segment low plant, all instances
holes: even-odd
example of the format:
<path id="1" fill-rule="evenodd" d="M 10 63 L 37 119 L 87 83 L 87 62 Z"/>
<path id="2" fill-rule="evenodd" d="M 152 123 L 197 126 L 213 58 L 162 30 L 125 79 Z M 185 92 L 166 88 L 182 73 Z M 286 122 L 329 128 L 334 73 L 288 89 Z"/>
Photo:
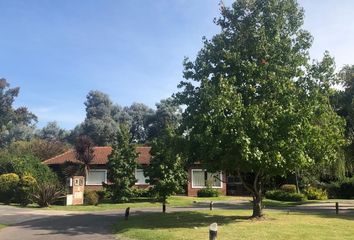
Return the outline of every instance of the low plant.
<path id="1" fill-rule="evenodd" d="M 218 197 L 220 193 L 218 190 L 211 188 L 205 188 L 198 190 L 197 195 L 199 197 Z"/>
<path id="2" fill-rule="evenodd" d="M 10 204 L 15 199 L 18 187 L 18 185 L 20 181 L 20 179 L 18 175 L 14 173 L 6 173 L 8 174 L 4 174 L 0 175 L 0 201 L 6 204 Z"/>
<path id="3" fill-rule="evenodd" d="M 22 206 L 26 206 L 32 202 L 32 196 L 36 187 L 37 183 L 36 179 L 30 175 L 26 175 L 22 177 L 21 177 L 20 181 L 19 181 L 17 194 L 16 198 L 18 203 Z"/>
<path id="4" fill-rule="evenodd" d="M 98 199 L 100 203 L 101 202 L 108 198 L 109 198 L 107 191 L 103 190 L 97 190 L 96 193 L 98 195 Z"/>
<path id="5" fill-rule="evenodd" d="M 266 198 L 279 201 L 288 201 L 295 202 L 306 201 L 307 199 L 305 195 L 300 193 L 288 192 L 286 192 L 282 190 L 270 190 L 272 191 L 267 191 L 265 194 Z"/>
<path id="6" fill-rule="evenodd" d="M 308 186 L 310 187 L 305 188 L 303 192 L 309 200 L 324 200 L 328 199 L 328 195 L 327 191 L 320 188 L 315 188 L 317 187 Z"/>
<path id="7" fill-rule="evenodd" d="M 152 193 L 151 193 L 150 189 L 134 188 L 133 189 L 133 193 L 134 197 L 138 198 L 143 197 L 151 197 Z"/>
<path id="8" fill-rule="evenodd" d="M 281 190 L 285 192 L 292 193 L 296 193 L 297 191 L 296 185 L 292 184 L 285 184 L 281 186 L 280 189 Z"/>
<path id="9" fill-rule="evenodd" d="M 64 192 L 60 185 L 58 183 L 52 182 L 39 182 L 35 188 L 34 194 L 32 195 L 34 202 L 38 204 L 39 207 L 47 207 L 51 205 L 54 202 L 63 197 L 64 197 Z"/>
<path id="10" fill-rule="evenodd" d="M 346 178 L 335 182 L 332 182 L 326 186 L 328 193 L 330 198 L 335 198 L 350 199 L 354 198 L 354 177 L 350 178 Z"/>
<path id="11" fill-rule="evenodd" d="M 85 204 L 90 205 L 96 205 L 94 206 L 98 205 L 99 201 L 99 196 L 96 191 L 86 191 L 84 195 L 84 200 Z"/>

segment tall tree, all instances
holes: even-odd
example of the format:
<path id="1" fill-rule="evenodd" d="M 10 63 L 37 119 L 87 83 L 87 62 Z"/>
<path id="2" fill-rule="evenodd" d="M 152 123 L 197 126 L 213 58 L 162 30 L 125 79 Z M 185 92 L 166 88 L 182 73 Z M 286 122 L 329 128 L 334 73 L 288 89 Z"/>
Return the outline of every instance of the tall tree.
<path id="1" fill-rule="evenodd" d="M 48 124 L 41 129 L 37 130 L 36 135 L 41 139 L 52 141 L 62 141 L 67 137 L 68 133 L 65 129 L 61 129 L 56 121 L 52 121 L 54 122 L 48 122 Z"/>
<path id="2" fill-rule="evenodd" d="M 147 131 L 148 139 L 151 139 L 156 138 L 159 134 L 160 130 L 165 130 L 168 126 L 173 128 L 174 130 L 179 125 L 182 115 L 182 110 L 180 106 L 171 98 L 161 100 L 159 103 L 156 104 L 156 110 L 154 114 L 149 115 L 146 119 Z"/>
<path id="3" fill-rule="evenodd" d="M 145 175 L 149 176 L 148 183 L 153 186 L 152 191 L 157 197 L 157 198 L 163 205 L 163 212 L 166 212 L 166 205 L 168 197 L 182 190 L 186 182 L 187 176 L 185 168 L 185 163 L 179 154 L 176 147 L 178 144 L 178 139 L 173 128 L 167 125 L 162 128 L 152 142 L 151 154 L 152 158 L 149 165 L 144 172 Z"/>
<path id="4" fill-rule="evenodd" d="M 256 0 L 252 1 L 238 0 L 229 7 L 221 6 L 221 16 L 216 22 L 221 28 L 221 33 L 216 35 L 210 40 L 205 39 L 204 46 L 199 52 L 195 61 L 185 60 L 184 80 L 180 85 L 183 91 L 177 94 L 178 103 L 186 105 L 181 129 L 190 143 L 190 158 L 202 161 L 210 171 L 227 170 L 232 173 L 237 173 L 253 198 L 253 217 L 262 217 L 262 195 L 263 185 L 270 177 L 308 168 L 318 163 L 336 161 L 338 150 L 343 142 L 343 122 L 333 110 L 329 103 L 330 88 L 334 81 L 334 61 L 326 54 L 321 62 L 310 64 L 308 51 L 312 43 L 312 37 L 308 32 L 302 29 L 304 13 L 295 0 Z"/>
<path id="5" fill-rule="evenodd" d="M 345 148 L 346 158 L 346 171 L 348 175 L 352 175 L 354 172 L 354 65 L 350 66 L 348 65 L 343 67 L 339 74 L 340 84 L 344 87 L 344 91 L 335 91 L 331 99 L 333 105 L 337 113 L 341 116 L 346 120 L 346 124 L 345 135 L 349 142 L 348 146 Z"/>
<path id="6" fill-rule="evenodd" d="M 80 128 L 77 128 L 77 130 L 81 130 L 81 132 L 75 134 L 84 134 L 88 136 L 93 140 L 96 145 L 101 146 L 109 145 L 113 142 L 114 136 L 118 129 L 118 124 L 112 117 L 112 110 L 113 106 L 111 101 L 108 95 L 104 93 L 97 91 L 90 91 L 88 95 L 85 103 L 86 109 L 86 118 L 84 122 Z"/>
<path id="7" fill-rule="evenodd" d="M 153 110 L 144 104 L 140 103 L 134 103 L 129 107 L 125 107 L 123 111 L 127 112 L 131 119 L 131 126 L 130 130 L 132 137 L 131 141 L 137 143 L 143 143 L 146 141 L 147 137 L 147 128 L 145 124 L 147 117 L 153 114 L 154 112 Z"/>
<path id="8" fill-rule="evenodd" d="M 19 140 L 28 140 L 32 138 L 34 133 L 34 126 L 37 120 L 37 118 L 34 114 L 30 112 L 24 107 L 14 108 L 13 105 L 15 99 L 19 93 L 19 87 L 14 88 L 10 88 L 9 84 L 3 77 L 0 80 L 0 147 L 3 147 L 14 141 Z"/>
<path id="9" fill-rule="evenodd" d="M 112 147 L 112 152 L 108 158 L 107 169 L 108 180 L 110 184 L 106 186 L 112 194 L 112 200 L 116 202 L 127 202 L 131 198 L 133 193 L 132 188 L 136 181 L 135 174 L 135 170 L 137 166 L 137 162 L 136 161 L 138 156 L 136 152 L 135 147 L 130 142 L 131 137 L 129 133 L 129 129 L 123 125 L 122 125 L 116 136 L 115 142 Z"/>

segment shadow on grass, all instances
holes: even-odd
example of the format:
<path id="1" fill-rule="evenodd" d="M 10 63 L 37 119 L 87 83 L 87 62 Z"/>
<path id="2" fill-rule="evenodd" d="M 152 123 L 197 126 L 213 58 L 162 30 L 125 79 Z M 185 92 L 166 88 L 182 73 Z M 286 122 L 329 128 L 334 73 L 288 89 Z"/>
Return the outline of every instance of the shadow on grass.
<path id="1" fill-rule="evenodd" d="M 214 215 L 209 213 L 205 213 L 196 211 L 188 211 L 190 212 L 185 212 L 159 213 L 152 213 L 134 216 L 133 216 L 128 220 L 119 219 L 114 228 L 115 233 L 120 234 L 130 230 L 158 229 L 181 228 L 195 228 L 206 227 L 215 222 L 221 225 L 238 222 L 250 219 L 250 216 L 234 216 Z"/>

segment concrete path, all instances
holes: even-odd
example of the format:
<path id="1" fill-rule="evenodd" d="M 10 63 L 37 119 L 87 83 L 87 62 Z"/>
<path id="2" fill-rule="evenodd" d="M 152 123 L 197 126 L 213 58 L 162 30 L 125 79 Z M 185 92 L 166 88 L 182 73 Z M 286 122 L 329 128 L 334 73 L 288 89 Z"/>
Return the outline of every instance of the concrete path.
<path id="1" fill-rule="evenodd" d="M 0 240 L 58 240 L 88 240 L 92 239 L 99 240 L 111 240 L 116 238 L 112 233 L 112 227 L 118 218 L 124 218 L 124 210 L 105 211 L 97 212 L 84 212 L 62 211 L 47 210 L 29 209 L 0 205 L 0 223 L 11 225 L 1 230 L 0 231 Z M 292 207 L 266 208 L 270 210 L 275 210 L 301 212 L 316 212 L 320 213 L 324 211 L 334 213 L 334 203 L 319 203 L 315 204 L 309 204 Z M 238 202 L 218 202 L 214 204 L 214 209 L 250 209 L 249 201 L 240 201 Z M 185 211 L 192 211 L 209 209 L 209 203 L 197 203 L 190 207 L 184 207 L 168 208 L 168 212 Z M 131 209 L 131 215 L 135 215 L 154 212 L 161 212 L 160 208 L 146 208 L 144 209 Z M 354 205 L 351 201 L 350 203 L 340 205 L 340 213 L 354 213 Z"/>

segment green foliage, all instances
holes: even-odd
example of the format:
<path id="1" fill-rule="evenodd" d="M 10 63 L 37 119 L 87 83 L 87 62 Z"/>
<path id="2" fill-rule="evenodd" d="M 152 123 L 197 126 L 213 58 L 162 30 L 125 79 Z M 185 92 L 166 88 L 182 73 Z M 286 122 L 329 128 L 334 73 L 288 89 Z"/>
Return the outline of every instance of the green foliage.
<path id="1" fill-rule="evenodd" d="M 88 205 L 98 205 L 99 201 L 99 196 L 96 191 L 86 191 L 84 195 L 84 203 Z"/>
<path id="2" fill-rule="evenodd" d="M 198 190 L 197 195 L 199 197 L 218 197 L 220 193 L 217 189 L 209 188 L 205 188 Z"/>
<path id="3" fill-rule="evenodd" d="M 153 115 L 154 111 L 150 108 L 144 104 L 140 103 L 134 103 L 129 107 L 124 108 L 124 111 L 129 115 L 131 120 L 130 126 L 131 141 L 137 143 L 143 143 L 146 141 L 147 137 L 147 129 L 145 126 L 145 122 L 147 118 L 151 115 Z"/>
<path id="4" fill-rule="evenodd" d="M 136 198 L 147 197 L 151 197 L 152 193 L 150 189 L 148 187 L 147 189 L 143 188 L 133 188 L 133 196 Z"/>
<path id="5" fill-rule="evenodd" d="M 345 178 L 331 183 L 327 185 L 327 190 L 330 198 L 337 198 L 350 199 L 354 198 L 354 177 L 350 178 Z"/>
<path id="6" fill-rule="evenodd" d="M 160 103 L 156 104 L 156 110 L 155 114 L 150 115 L 147 119 L 146 124 L 148 127 L 148 136 L 149 140 L 151 140 L 159 136 L 161 130 L 165 129 L 168 126 L 172 126 L 176 128 L 180 122 L 182 115 L 182 110 L 172 98 L 168 98 L 168 99 L 161 100 Z"/>
<path id="7" fill-rule="evenodd" d="M 347 139 L 349 143 L 344 149 L 345 153 L 345 172 L 349 175 L 354 173 L 354 112 L 354 65 L 350 66 L 348 65 L 343 67 L 339 74 L 338 74 L 340 82 L 344 88 L 344 91 L 334 91 L 333 96 L 332 94 L 331 102 L 336 112 L 346 120 L 345 134 Z"/>
<path id="8" fill-rule="evenodd" d="M 324 200 L 328 199 L 328 196 L 327 191 L 320 188 L 315 188 L 317 187 L 308 186 L 310 187 L 305 188 L 303 192 L 309 200 Z"/>
<path id="9" fill-rule="evenodd" d="M 6 204 L 9 204 L 15 199 L 17 190 L 18 189 L 18 185 L 20 181 L 20 179 L 18 175 L 14 173 L 6 173 L 8 174 L 4 174 L 0 175 L 0 201 Z"/>
<path id="10" fill-rule="evenodd" d="M 53 140 L 33 139 L 29 141 L 18 141 L 14 142 L 7 146 L 4 152 L 10 155 L 18 156 L 19 157 L 28 155 L 32 155 L 42 161 L 58 155 L 63 153 L 69 149 L 69 146 L 59 141 Z"/>
<path id="11" fill-rule="evenodd" d="M 10 86 L 6 79 L 2 78 L 0 80 L 0 147 L 4 147 L 14 141 L 21 140 L 28 140 L 32 138 L 34 134 L 34 125 L 38 118 L 32 113 L 28 111 L 26 107 L 13 108 L 13 104 L 19 93 L 19 87 L 14 88 L 10 88 Z"/>
<path id="12" fill-rule="evenodd" d="M 20 176 L 30 175 L 34 177 L 37 182 L 56 181 L 57 177 L 51 170 L 47 165 L 41 163 L 39 159 L 33 156 L 29 155 L 19 156 L 8 154 L 0 154 L 0 174 L 9 173 L 15 173 Z"/>
<path id="13" fill-rule="evenodd" d="M 17 191 L 16 196 L 16 201 L 22 206 L 26 206 L 31 203 L 33 202 L 32 197 L 37 184 L 37 182 L 35 178 L 30 175 L 24 175 L 26 176 L 22 176 L 19 182 Z"/>
<path id="14" fill-rule="evenodd" d="M 130 136 L 129 131 L 126 127 L 122 126 L 117 134 L 116 139 L 112 147 L 112 152 L 108 158 L 107 169 L 108 181 L 111 183 L 105 187 L 112 193 L 112 200 L 115 202 L 127 202 L 132 196 L 132 188 L 136 182 L 135 175 L 135 170 L 137 166 L 136 160 L 138 156 L 136 152 L 135 148 L 130 142 Z"/>
<path id="15" fill-rule="evenodd" d="M 98 197 L 98 201 L 101 202 L 108 198 L 108 195 L 106 190 L 96 190 L 98 191 L 94 191 L 97 193 Z"/>
<path id="16" fill-rule="evenodd" d="M 216 22 L 221 28 L 221 32 L 209 40 L 204 40 L 204 45 L 193 62 L 186 58 L 184 65 L 184 80 L 179 86 L 183 90 L 175 96 L 180 104 L 186 104 L 181 129 L 189 143 L 189 155 L 192 161 L 202 160 L 207 169 L 212 171 L 227 170 L 253 176 L 250 182 L 242 181 L 254 197 L 254 217 L 262 214 L 257 206 L 261 206 L 262 184 L 271 177 L 295 172 L 296 169 L 306 170 L 320 163 L 329 164 L 338 159 L 338 151 L 344 143 L 343 132 L 344 122 L 333 110 L 329 102 L 331 87 L 336 82 L 334 61 L 326 52 L 321 62 L 310 63 L 309 51 L 312 41 L 311 34 L 302 29 L 304 15 L 303 10 L 294 0 L 270 0 L 240 1 L 235 2 L 230 8 L 222 6 L 221 11 L 222 16 Z"/>
<path id="17" fill-rule="evenodd" d="M 153 194 L 157 197 L 157 199 L 163 203 L 166 203 L 167 198 L 172 195 L 180 191 L 183 187 L 186 182 L 187 176 L 186 172 L 184 168 L 184 162 L 180 155 L 176 153 L 176 149 L 178 144 L 178 139 L 175 134 L 172 128 L 168 126 L 160 131 L 159 135 L 152 142 L 151 154 L 152 156 L 150 163 L 144 171 L 147 176 L 149 176 L 148 183 L 153 186 L 151 190 Z"/>
<path id="18" fill-rule="evenodd" d="M 38 182 L 36 187 L 32 196 L 35 203 L 37 203 L 39 207 L 48 207 L 56 201 L 64 197 L 64 192 L 61 186 L 56 182 L 50 181 L 46 181 L 48 182 Z"/>
<path id="19" fill-rule="evenodd" d="M 148 128 L 145 124 L 148 117 L 154 113 L 152 109 L 141 103 L 133 103 L 132 105 L 123 108 L 118 105 L 113 105 L 111 100 L 108 95 L 99 91 L 90 91 L 87 96 L 87 99 L 85 103 L 86 109 L 86 119 L 82 124 L 76 127 L 69 138 L 72 142 L 78 135 L 88 135 L 94 141 L 95 145 L 102 146 L 110 145 L 114 143 L 116 133 L 120 125 L 124 125 L 129 129 L 131 136 L 130 141 L 136 143 L 143 143 L 146 141 Z"/>
<path id="20" fill-rule="evenodd" d="M 306 201 L 307 199 L 305 195 L 300 193 L 295 193 L 287 192 L 280 190 L 270 190 L 272 191 L 267 191 L 265 194 L 266 198 L 269 199 L 281 201 L 292 201 L 297 202 L 302 201 Z"/>
<path id="21" fill-rule="evenodd" d="M 52 122 L 48 122 L 48 124 L 41 129 L 39 129 L 36 133 L 36 137 L 37 135 L 40 139 L 49 141 L 49 142 L 53 141 L 56 142 L 60 141 L 64 141 L 68 135 L 68 131 L 64 130 L 66 129 L 61 129 L 56 121 Z"/>
<path id="22" fill-rule="evenodd" d="M 285 184 L 281 186 L 280 189 L 281 190 L 285 192 L 294 193 L 296 193 L 297 192 L 296 187 L 296 185 L 290 184 Z"/>

